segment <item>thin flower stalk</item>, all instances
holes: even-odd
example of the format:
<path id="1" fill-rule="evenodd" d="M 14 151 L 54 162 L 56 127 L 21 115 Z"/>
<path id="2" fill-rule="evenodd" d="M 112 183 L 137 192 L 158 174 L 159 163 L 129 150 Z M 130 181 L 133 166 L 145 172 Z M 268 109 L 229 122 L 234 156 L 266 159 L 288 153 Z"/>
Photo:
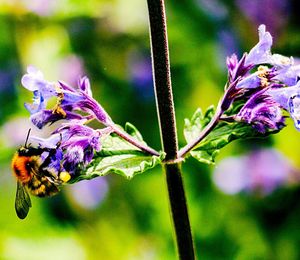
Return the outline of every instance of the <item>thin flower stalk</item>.
<path id="1" fill-rule="evenodd" d="M 123 139 L 130 143 L 134 146 L 138 148 L 144 152 L 154 156 L 160 156 L 160 155 L 157 151 L 146 145 L 140 142 L 139 141 L 128 134 L 114 124 L 114 125 L 111 126 L 112 131 L 122 138 Z"/>

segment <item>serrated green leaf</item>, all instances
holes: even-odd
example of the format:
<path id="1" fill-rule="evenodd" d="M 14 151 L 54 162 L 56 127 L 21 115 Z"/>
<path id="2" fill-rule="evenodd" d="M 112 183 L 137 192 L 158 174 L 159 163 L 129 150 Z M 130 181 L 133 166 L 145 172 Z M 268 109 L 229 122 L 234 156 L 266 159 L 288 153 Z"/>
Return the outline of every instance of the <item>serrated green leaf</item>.
<path id="1" fill-rule="evenodd" d="M 205 114 L 203 115 L 202 111 L 199 107 L 193 115 L 191 119 L 192 120 L 186 119 L 185 118 L 184 135 L 187 142 L 190 142 L 195 139 L 200 135 L 201 131 L 211 120 L 215 112 L 214 106 L 210 106 L 207 110 Z"/>
<path id="2" fill-rule="evenodd" d="M 98 176 L 104 176 L 113 173 L 118 174 L 130 179 L 136 175 L 144 172 L 147 170 L 152 168 L 161 163 L 164 158 L 164 153 L 161 153 L 160 156 L 152 156 L 143 152 L 114 133 L 113 134 L 104 136 L 101 138 L 102 148 L 100 152 L 96 152 L 91 163 L 86 168 L 81 171 L 80 175 L 72 180 L 73 183 L 82 180 L 92 179 Z M 130 123 L 126 123 L 124 131 L 140 142 L 145 144 L 139 131 Z"/>
<path id="3" fill-rule="evenodd" d="M 219 153 L 219 150 L 231 142 L 238 139 L 255 138 L 262 138 L 278 131 L 271 131 L 264 134 L 259 133 L 251 126 L 247 124 L 243 123 L 228 123 L 222 122 L 217 125 L 216 128 L 193 149 L 190 154 L 195 158 L 201 162 L 208 164 L 214 164 L 216 155 Z M 208 124 L 211 119 L 213 115 L 213 111 L 210 107 L 203 117 L 200 108 L 195 112 L 191 120 L 186 119 L 185 122 L 184 136 L 185 136 L 187 143 L 192 141 L 199 136 L 204 127 Z"/>

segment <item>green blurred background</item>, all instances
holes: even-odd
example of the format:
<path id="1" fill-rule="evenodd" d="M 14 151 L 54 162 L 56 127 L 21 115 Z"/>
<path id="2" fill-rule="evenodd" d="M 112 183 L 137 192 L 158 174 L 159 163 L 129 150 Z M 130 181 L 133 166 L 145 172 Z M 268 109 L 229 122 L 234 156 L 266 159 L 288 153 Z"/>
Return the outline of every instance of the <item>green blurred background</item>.
<path id="1" fill-rule="evenodd" d="M 10 160 L 16 149 L 24 143 L 29 126 L 28 114 L 22 104 L 31 100 L 31 94 L 21 87 L 20 80 L 28 65 L 33 65 L 42 70 L 46 78 L 51 81 L 62 80 L 75 85 L 79 76 L 86 75 L 90 78 L 94 95 L 117 123 L 123 125 L 128 120 L 139 129 L 150 146 L 160 150 L 160 141 L 152 86 L 148 26 L 148 18 L 146 0 L 0 0 L 0 170 L 0 259 L 158 259 L 175 259 L 175 252 L 164 177 L 159 167 L 140 175 L 129 181 L 117 175 L 113 175 L 66 187 L 59 195 L 49 199 L 32 198 L 33 206 L 27 218 L 22 221 L 17 218 L 14 209 L 16 182 L 11 173 Z M 278 134 L 267 139 L 235 142 L 226 147 L 217 158 L 217 164 L 212 166 L 203 165 L 191 158 L 183 166 L 185 186 L 196 249 L 199 259 L 300 259 L 300 190 L 299 185 L 300 151 L 300 135 L 289 120 L 288 127 Z M 172 78 L 180 146 L 184 146 L 183 129 L 184 118 L 191 116 L 198 106 L 204 108 L 217 103 L 226 80 L 225 57 L 235 52 L 241 57 L 243 52 L 248 51 L 258 42 L 257 26 L 264 22 L 274 38 L 274 51 L 289 56 L 300 57 L 300 34 L 299 5 L 298 1 L 278 0 L 187 0 L 183 1 L 167 1 L 167 10 Z M 280 157 L 264 156 L 262 151 L 273 151 Z M 275 161 L 282 166 L 274 167 Z"/>

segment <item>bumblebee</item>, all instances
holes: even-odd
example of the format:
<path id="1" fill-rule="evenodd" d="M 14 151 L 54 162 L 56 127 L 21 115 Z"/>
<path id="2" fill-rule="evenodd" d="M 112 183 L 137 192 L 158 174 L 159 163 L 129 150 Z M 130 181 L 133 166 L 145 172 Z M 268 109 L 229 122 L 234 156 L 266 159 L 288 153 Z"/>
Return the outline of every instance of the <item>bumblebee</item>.
<path id="1" fill-rule="evenodd" d="M 48 148 L 35 147 L 27 146 L 27 142 L 29 135 L 29 131 L 26 139 L 25 146 L 20 147 L 15 154 L 12 160 L 12 166 L 13 172 L 17 180 L 17 188 L 15 202 L 15 208 L 17 216 L 21 219 L 24 219 L 27 215 L 31 206 L 31 200 L 29 194 L 40 197 L 45 197 L 54 195 L 59 192 L 59 186 L 70 180 L 71 176 L 68 172 L 58 172 L 48 166 L 51 162 L 51 157 L 54 156 L 59 145 L 55 148 L 50 149 Z M 45 159 L 42 159 L 42 153 L 47 152 Z"/>

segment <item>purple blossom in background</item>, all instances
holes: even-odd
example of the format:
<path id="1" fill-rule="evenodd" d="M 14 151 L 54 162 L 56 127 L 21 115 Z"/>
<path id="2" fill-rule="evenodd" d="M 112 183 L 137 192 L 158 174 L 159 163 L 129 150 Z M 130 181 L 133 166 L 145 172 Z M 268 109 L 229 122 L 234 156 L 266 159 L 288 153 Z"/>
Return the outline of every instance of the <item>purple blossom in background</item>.
<path id="1" fill-rule="evenodd" d="M 128 68 L 129 80 L 134 87 L 138 95 L 145 100 L 150 100 L 154 97 L 153 88 L 152 67 L 151 62 L 151 58 L 141 53 L 135 52 L 134 52 L 130 54 L 128 61 Z"/>
<path id="2" fill-rule="evenodd" d="M 78 183 L 75 185 L 70 186 L 68 190 L 68 194 L 75 203 L 82 208 L 88 210 L 92 210 L 99 206 L 101 203 L 105 198 L 109 189 L 109 187 L 106 177 L 101 177 L 103 178 L 97 178 L 87 181 L 82 181 Z"/>
<path id="3" fill-rule="evenodd" d="M 240 10 L 249 20 L 252 24 L 256 27 L 261 24 L 266 24 L 271 32 L 275 35 L 278 35 L 284 28 L 288 20 L 288 16 L 290 11 L 290 0 L 263 0 L 265 1 L 257 0 L 246 1 L 242 0 L 235 0 L 236 4 Z"/>
<path id="4" fill-rule="evenodd" d="M 3 126 L 1 130 L 1 133 L 2 139 L 6 147 L 14 147 L 18 146 L 23 143 L 24 143 L 24 129 L 29 129 L 33 127 L 33 126 L 27 117 L 17 117 L 19 118 L 14 118 L 6 122 Z M 32 135 L 36 135 L 41 134 L 39 130 L 40 129 L 33 128 L 32 131 Z"/>
<path id="5" fill-rule="evenodd" d="M 13 94 L 14 90 L 13 84 L 14 86 L 14 80 L 18 73 L 19 73 L 17 67 L 13 65 L 11 65 L 6 68 L 2 68 L 0 71 L 0 90 L 2 94 Z"/>
<path id="6" fill-rule="evenodd" d="M 11 107 L 17 106 L 16 105 L 17 101 L 16 97 L 15 78 L 19 77 L 19 73 L 20 73 L 18 64 L 16 63 L 14 59 L 12 59 L 7 63 L 9 64 L 4 64 L 2 60 L 2 62 L 0 70 L 0 90 L 1 94 L 0 99 L 0 116 L 3 122 L 11 113 Z"/>
<path id="7" fill-rule="evenodd" d="M 300 174 L 283 155 L 274 149 L 261 149 L 259 150 L 255 150 L 248 154 L 243 156 L 226 158 L 217 165 L 213 174 L 213 180 L 217 187 L 225 193 L 230 194 L 234 194 L 242 192 L 258 193 L 262 195 L 267 195 L 271 193 L 276 189 L 280 187 L 285 186 L 295 181 L 299 181 Z"/>
<path id="8" fill-rule="evenodd" d="M 229 29 L 225 28 L 222 29 L 217 32 L 217 42 L 219 43 L 218 47 L 220 51 L 219 58 L 217 58 L 221 61 L 219 62 L 223 69 L 224 65 L 224 57 L 226 57 L 230 55 L 232 53 L 238 53 L 238 48 L 237 39 L 236 39 L 233 31 Z"/>
<path id="9" fill-rule="evenodd" d="M 28 10 L 41 16 L 48 16 L 52 15 L 55 11 L 57 6 L 58 6 L 58 0 L 23 0 L 24 3 Z"/>
<path id="10" fill-rule="evenodd" d="M 217 187 L 225 193 L 228 194 L 235 194 L 240 192 L 246 188 L 247 184 L 247 177 L 244 171 L 244 159 L 240 157 L 239 158 L 229 157 L 228 157 L 217 164 L 213 174 L 213 180 Z"/>
<path id="11" fill-rule="evenodd" d="M 70 55 L 65 57 L 60 61 L 58 65 L 59 69 L 59 78 L 64 81 L 69 83 L 71 85 L 76 85 L 78 81 L 78 76 L 81 75 L 85 75 L 84 65 L 82 60 L 78 56 L 74 55 Z"/>

